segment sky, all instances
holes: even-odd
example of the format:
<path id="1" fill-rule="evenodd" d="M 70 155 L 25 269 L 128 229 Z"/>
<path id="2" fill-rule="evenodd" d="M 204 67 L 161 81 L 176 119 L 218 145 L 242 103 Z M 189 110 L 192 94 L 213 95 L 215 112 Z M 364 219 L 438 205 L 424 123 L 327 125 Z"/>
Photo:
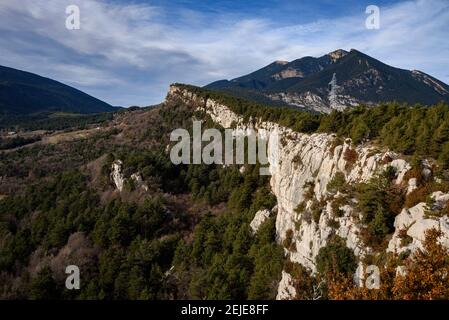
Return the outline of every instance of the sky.
<path id="1" fill-rule="evenodd" d="M 449 84 L 449 0 L 420 0 L 400 1 L 378 0 L 316 0 L 310 1 L 262 0 L 132 0 L 0 0 L 0 65 L 11 67 L 39 74 L 75 87 L 113 105 L 122 106 L 146 106 L 163 101 L 170 83 L 179 82 L 202 86 L 219 79 L 231 79 L 254 71 L 276 60 L 290 61 L 306 56 L 320 56 L 339 48 L 347 50 L 354 48 L 395 67 L 421 70 Z M 80 9 L 80 29 L 70 30 L 66 28 L 66 7 L 74 4 Z M 380 26 L 375 30 L 366 28 L 365 21 L 369 15 L 365 12 L 368 5 L 377 5 L 380 10 Z"/>

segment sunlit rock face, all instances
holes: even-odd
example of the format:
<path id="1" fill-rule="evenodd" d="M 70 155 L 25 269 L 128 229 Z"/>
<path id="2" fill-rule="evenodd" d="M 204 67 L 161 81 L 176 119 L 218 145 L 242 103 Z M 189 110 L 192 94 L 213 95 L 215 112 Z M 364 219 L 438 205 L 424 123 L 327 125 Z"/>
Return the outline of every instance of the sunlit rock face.
<path id="1" fill-rule="evenodd" d="M 430 229 L 434 228 L 442 232 L 442 237 L 440 237 L 440 243 L 449 248 L 449 216 L 436 216 L 431 213 L 443 208 L 449 202 L 449 194 L 445 194 L 440 191 L 438 191 L 431 194 L 431 198 L 435 201 L 432 207 L 423 202 L 418 204 L 411 208 L 404 208 L 401 212 L 395 219 L 395 231 L 389 243 L 387 251 L 392 252 L 401 253 L 407 251 L 413 252 L 424 247 L 422 245 L 425 238 L 425 233 Z"/>
<path id="2" fill-rule="evenodd" d="M 124 182 L 123 167 L 123 162 L 120 160 L 116 160 L 112 163 L 110 176 L 117 190 L 122 191 L 124 186 Z"/>
<path id="3" fill-rule="evenodd" d="M 276 298 L 278 300 L 288 300 L 296 296 L 296 290 L 292 283 L 294 283 L 292 278 L 290 274 L 284 271 L 282 271 L 282 275 L 278 288 L 278 292 Z"/>
<path id="4" fill-rule="evenodd" d="M 112 163 L 110 177 L 115 187 L 119 192 L 123 192 L 125 182 L 125 178 L 123 172 L 123 162 L 120 160 L 116 160 Z M 148 186 L 143 180 L 141 174 L 137 172 L 138 173 L 133 173 L 130 177 L 131 181 L 133 181 L 137 189 L 141 189 L 145 191 L 149 190 Z"/>
<path id="5" fill-rule="evenodd" d="M 411 165 L 398 154 L 369 144 L 354 146 L 349 139 L 341 142 L 333 134 L 321 133 L 309 134 L 299 133 L 275 123 L 252 119 L 246 122 L 225 105 L 209 99 L 207 101 L 187 90 L 172 86 L 166 99 L 181 99 L 186 103 L 206 113 L 218 124 L 225 128 L 232 128 L 236 136 L 251 131 L 277 132 L 280 141 L 276 144 L 268 143 L 268 157 L 270 161 L 271 189 L 277 199 L 276 232 L 278 242 L 282 243 L 290 233 L 293 245 L 285 249 L 285 253 L 291 261 L 301 264 L 312 272 L 316 272 L 315 259 L 320 249 L 327 244 L 331 236 L 335 234 L 346 240 L 347 247 L 353 250 L 355 255 L 361 258 L 373 251 L 361 241 L 361 217 L 357 210 L 357 201 L 353 199 L 339 208 L 340 212 L 338 217 L 332 208 L 332 202 L 342 194 L 338 192 L 334 194 L 328 191 L 328 184 L 338 173 L 343 175 L 346 182 L 350 184 L 357 184 L 366 182 L 389 167 L 395 168 L 395 183 L 411 192 L 416 188 L 416 181 L 410 180 L 404 181 L 407 172 L 411 169 Z M 424 238 L 424 232 L 431 227 L 437 227 L 444 232 L 443 241 L 449 247 L 449 221 L 447 216 L 436 220 L 424 219 L 424 204 L 420 204 L 413 208 L 404 209 L 396 219 L 395 231 L 388 247 L 388 251 L 401 250 L 398 238 L 399 230 L 406 227 L 414 241 L 407 248 L 413 251 L 417 249 Z M 277 298 L 282 299 L 293 298 L 295 294 L 291 282 L 291 276 L 284 271 L 279 285 Z M 306 218 L 312 207 L 318 202 L 322 210 L 318 220 Z M 252 229 L 257 230 L 267 213 L 258 212 L 252 223 Z M 437 203 L 446 201 L 446 195 L 433 194 Z"/>
<path id="6" fill-rule="evenodd" d="M 253 232 L 253 233 L 257 233 L 258 230 L 263 223 L 269 218 L 271 213 L 270 210 L 264 209 L 263 210 L 259 210 L 255 215 L 253 219 L 250 224 L 250 227 Z"/>

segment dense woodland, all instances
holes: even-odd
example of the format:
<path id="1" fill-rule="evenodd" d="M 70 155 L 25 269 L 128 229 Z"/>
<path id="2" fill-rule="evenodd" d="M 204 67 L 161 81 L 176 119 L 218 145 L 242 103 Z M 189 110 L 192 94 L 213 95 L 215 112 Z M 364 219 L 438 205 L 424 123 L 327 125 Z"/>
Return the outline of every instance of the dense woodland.
<path id="1" fill-rule="evenodd" d="M 25 172 L 34 169 L 20 164 L 27 157 L 34 166 L 41 161 L 45 164 L 29 186 L 16 195 L 7 196 L 0 203 L 0 233 L 1 237 L 0 266 L 0 293 L 3 298 L 124 299 L 214 298 L 274 298 L 282 266 L 282 248 L 276 244 L 274 237 L 274 219 L 268 222 L 256 237 L 250 232 L 249 223 L 258 209 L 274 207 L 276 201 L 269 191 L 267 178 L 260 178 L 258 166 L 249 166 L 243 175 L 236 167 L 228 168 L 205 166 L 174 166 L 162 146 L 168 142 L 169 129 L 179 126 L 189 127 L 188 119 L 192 117 L 191 111 L 183 107 L 174 107 L 138 115 L 149 117 L 142 127 L 131 126 L 119 133 L 107 131 L 79 143 L 75 141 L 66 143 L 62 151 L 60 146 L 36 146 L 2 155 L 3 174 L 29 179 Z M 127 174 L 138 170 L 146 181 L 151 182 L 151 191 L 143 197 L 135 196 L 138 192 L 131 183 L 127 183 L 123 196 L 111 195 L 110 166 L 114 159 L 122 159 Z M 64 266 L 70 261 L 81 268 L 82 288 L 78 293 L 64 289 Z M 70 154 L 76 150 L 81 155 L 67 160 L 75 169 L 65 170 L 46 158 L 52 154 Z M 94 173 L 85 167 L 102 154 L 106 154 L 98 164 L 99 169 Z M 118 134 L 128 137 L 127 143 L 110 141 Z M 157 143 L 151 140 L 161 135 L 166 136 Z M 48 156 L 42 157 L 42 150 Z M 230 286 L 223 286 L 223 281 Z"/>
<path id="2" fill-rule="evenodd" d="M 318 273 L 312 277 L 304 268 L 285 257 L 283 247 L 289 243 L 277 244 L 275 237 L 275 216 L 267 220 L 255 236 L 248 226 L 258 209 L 272 209 L 277 202 L 270 190 L 268 177 L 260 176 L 258 165 L 245 166 L 243 173 L 238 166 L 173 165 L 166 150 L 171 129 L 182 127 L 191 130 L 192 117 L 205 117 L 177 101 L 172 101 L 161 107 L 152 110 L 123 112 L 100 132 L 86 139 L 51 145 L 44 144 L 0 153 L 1 186 L 0 191 L 0 297 L 32 299 L 274 299 L 282 268 L 295 276 L 299 299 L 325 298 L 340 299 L 363 298 L 418 298 L 449 297 L 447 290 L 441 288 L 432 296 L 428 287 L 423 288 L 421 284 L 429 275 L 427 266 L 432 263 L 438 272 L 449 269 L 444 249 L 436 243 L 434 234 L 430 234 L 424 250 L 411 263 L 413 267 L 407 278 L 398 280 L 374 294 L 361 290 L 346 290 L 353 287 L 351 277 L 357 262 L 351 250 L 336 236 L 317 256 Z M 402 207 L 425 201 L 433 187 L 449 191 L 445 180 L 438 187 L 420 177 L 419 159 L 424 156 L 436 159 L 442 178 L 449 163 L 449 108 L 445 104 L 429 107 L 383 104 L 374 108 L 359 107 L 350 111 L 322 115 L 299 112 L 288 108 L 266 107 L 212 92 L 190 88 L 205 97 L 211 97 L 225 103 L 248 120 L 255 117 L 278 122 L 301 132 L 334 132 L 341 138 L 351 137 L 354 143 L 363 143 L 370 140 L 416 159 L 412 173 L 421 182 L 417 191 L 406 197 L 391 185 L 391 172 L 387 172 L 366 184 L 350 186 L 338 175 L 328 187 L 329 193 L 344 190 L 358 198 L 366 227 L 364 237 L 366 243 L 376 248 L 384 248 L 387 235 L 391 234 L 394 217 Z M 122 194 L 116 191 L 109 177 L 112 163 L 116 158 L 123 161 L 126 184 Z M 81 270 L 81 291 L 65 290 L 65 266 L 69 264 L 77 264 Z M 390 276 L 395 267 L 408 257 L 381 258 L 377 263 L 384 266 L 385 276 Z M 140 191 L 128 177 L 138 171 L 149 187 L 149 192 Z M 311 219 L 319 218 L 320 211 L 318 203 Z M 214 126 L 210 119 L 205 119 L 205 127 Z"/>

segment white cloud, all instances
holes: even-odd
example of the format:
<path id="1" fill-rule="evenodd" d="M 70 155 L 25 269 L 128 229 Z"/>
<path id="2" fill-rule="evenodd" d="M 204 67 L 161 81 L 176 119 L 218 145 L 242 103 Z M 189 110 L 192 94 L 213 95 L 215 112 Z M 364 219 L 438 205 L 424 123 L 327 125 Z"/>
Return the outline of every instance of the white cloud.
<path id="1" fill-rule="evenodd" d="M 38 73 L 72 84 L 113 104 L 127 105 L 156 103 L 162 99 L 170 82 L 185 82 L 201 85 L 223 78 L 230 78 L 245 74 L 278 59 L 291 60 L 307 55 L 318 56 L 339 48 L 355 48 L 397 67 L 419 69 L 448 82 L 449 57 L 449 44 L 447 38 L 449 23 L 449 3 L 443 0 L 411 1 L 381 8 L 381 30 L 368 30 L 364 28 L 366 15 L 363 10 L 359 15 L 335 19 L 319 20 L 312 23 L 279 27 L 276 21 L 255 18 L 241 19 L 226 15 L 213 19 L 198 12 L 184 10 L 177 21 L 170 20 L 163 8 L 139 4 L 124 5 L 117 2 L 86 0 L 81 1 L 45 0 L 2 0 L 0 4 L 0 63 Z M 81 30 L 66 30 L 65 25 L 65 6 L 78 3 L 81 11 Z"/>

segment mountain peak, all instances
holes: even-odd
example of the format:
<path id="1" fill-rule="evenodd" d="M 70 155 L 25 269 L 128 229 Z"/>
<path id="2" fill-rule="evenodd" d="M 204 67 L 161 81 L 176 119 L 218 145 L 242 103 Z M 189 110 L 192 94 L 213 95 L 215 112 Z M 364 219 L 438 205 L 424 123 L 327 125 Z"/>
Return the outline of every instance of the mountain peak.
<path id="1" fill-rule="evenodd" d="M 274 64 L 281 65 L 285 65 L 289 63 L 288 61 L 282 60 L 278 60 L 274 61 Z"/>
<path id="2" fill-rule="evenodd" d="M 327 54 L 332 60 L 334 62 L 340 59 L 348 54 L 348 52 L 342 49 L 338 49 L 336 50 L 331 52 Z"/>
<path id="3" fill-rule="evenodd" d="M 274 63 L 245 76 L 234 79 L 236 81 L 215 83 L 205 87 L 210 89 L 222 91 L 241 97 L 267 104 L 284 105 L 322 112 L 330 112 L 335 109 L 340 110 L 360 104 L 374 105 L 382 101 L 394 101 L 415 104 L 431 105 L 443 101 L 449 102 L 449 86 L 425 73 L 400 69 L 388 65 L 353 48 L 348 52 L 342 49 L 338 49 L 320 57 L 304 57 L 285 64 Z M 328 85 L 331 79 L 335 79 L 332 86 Z"/>

